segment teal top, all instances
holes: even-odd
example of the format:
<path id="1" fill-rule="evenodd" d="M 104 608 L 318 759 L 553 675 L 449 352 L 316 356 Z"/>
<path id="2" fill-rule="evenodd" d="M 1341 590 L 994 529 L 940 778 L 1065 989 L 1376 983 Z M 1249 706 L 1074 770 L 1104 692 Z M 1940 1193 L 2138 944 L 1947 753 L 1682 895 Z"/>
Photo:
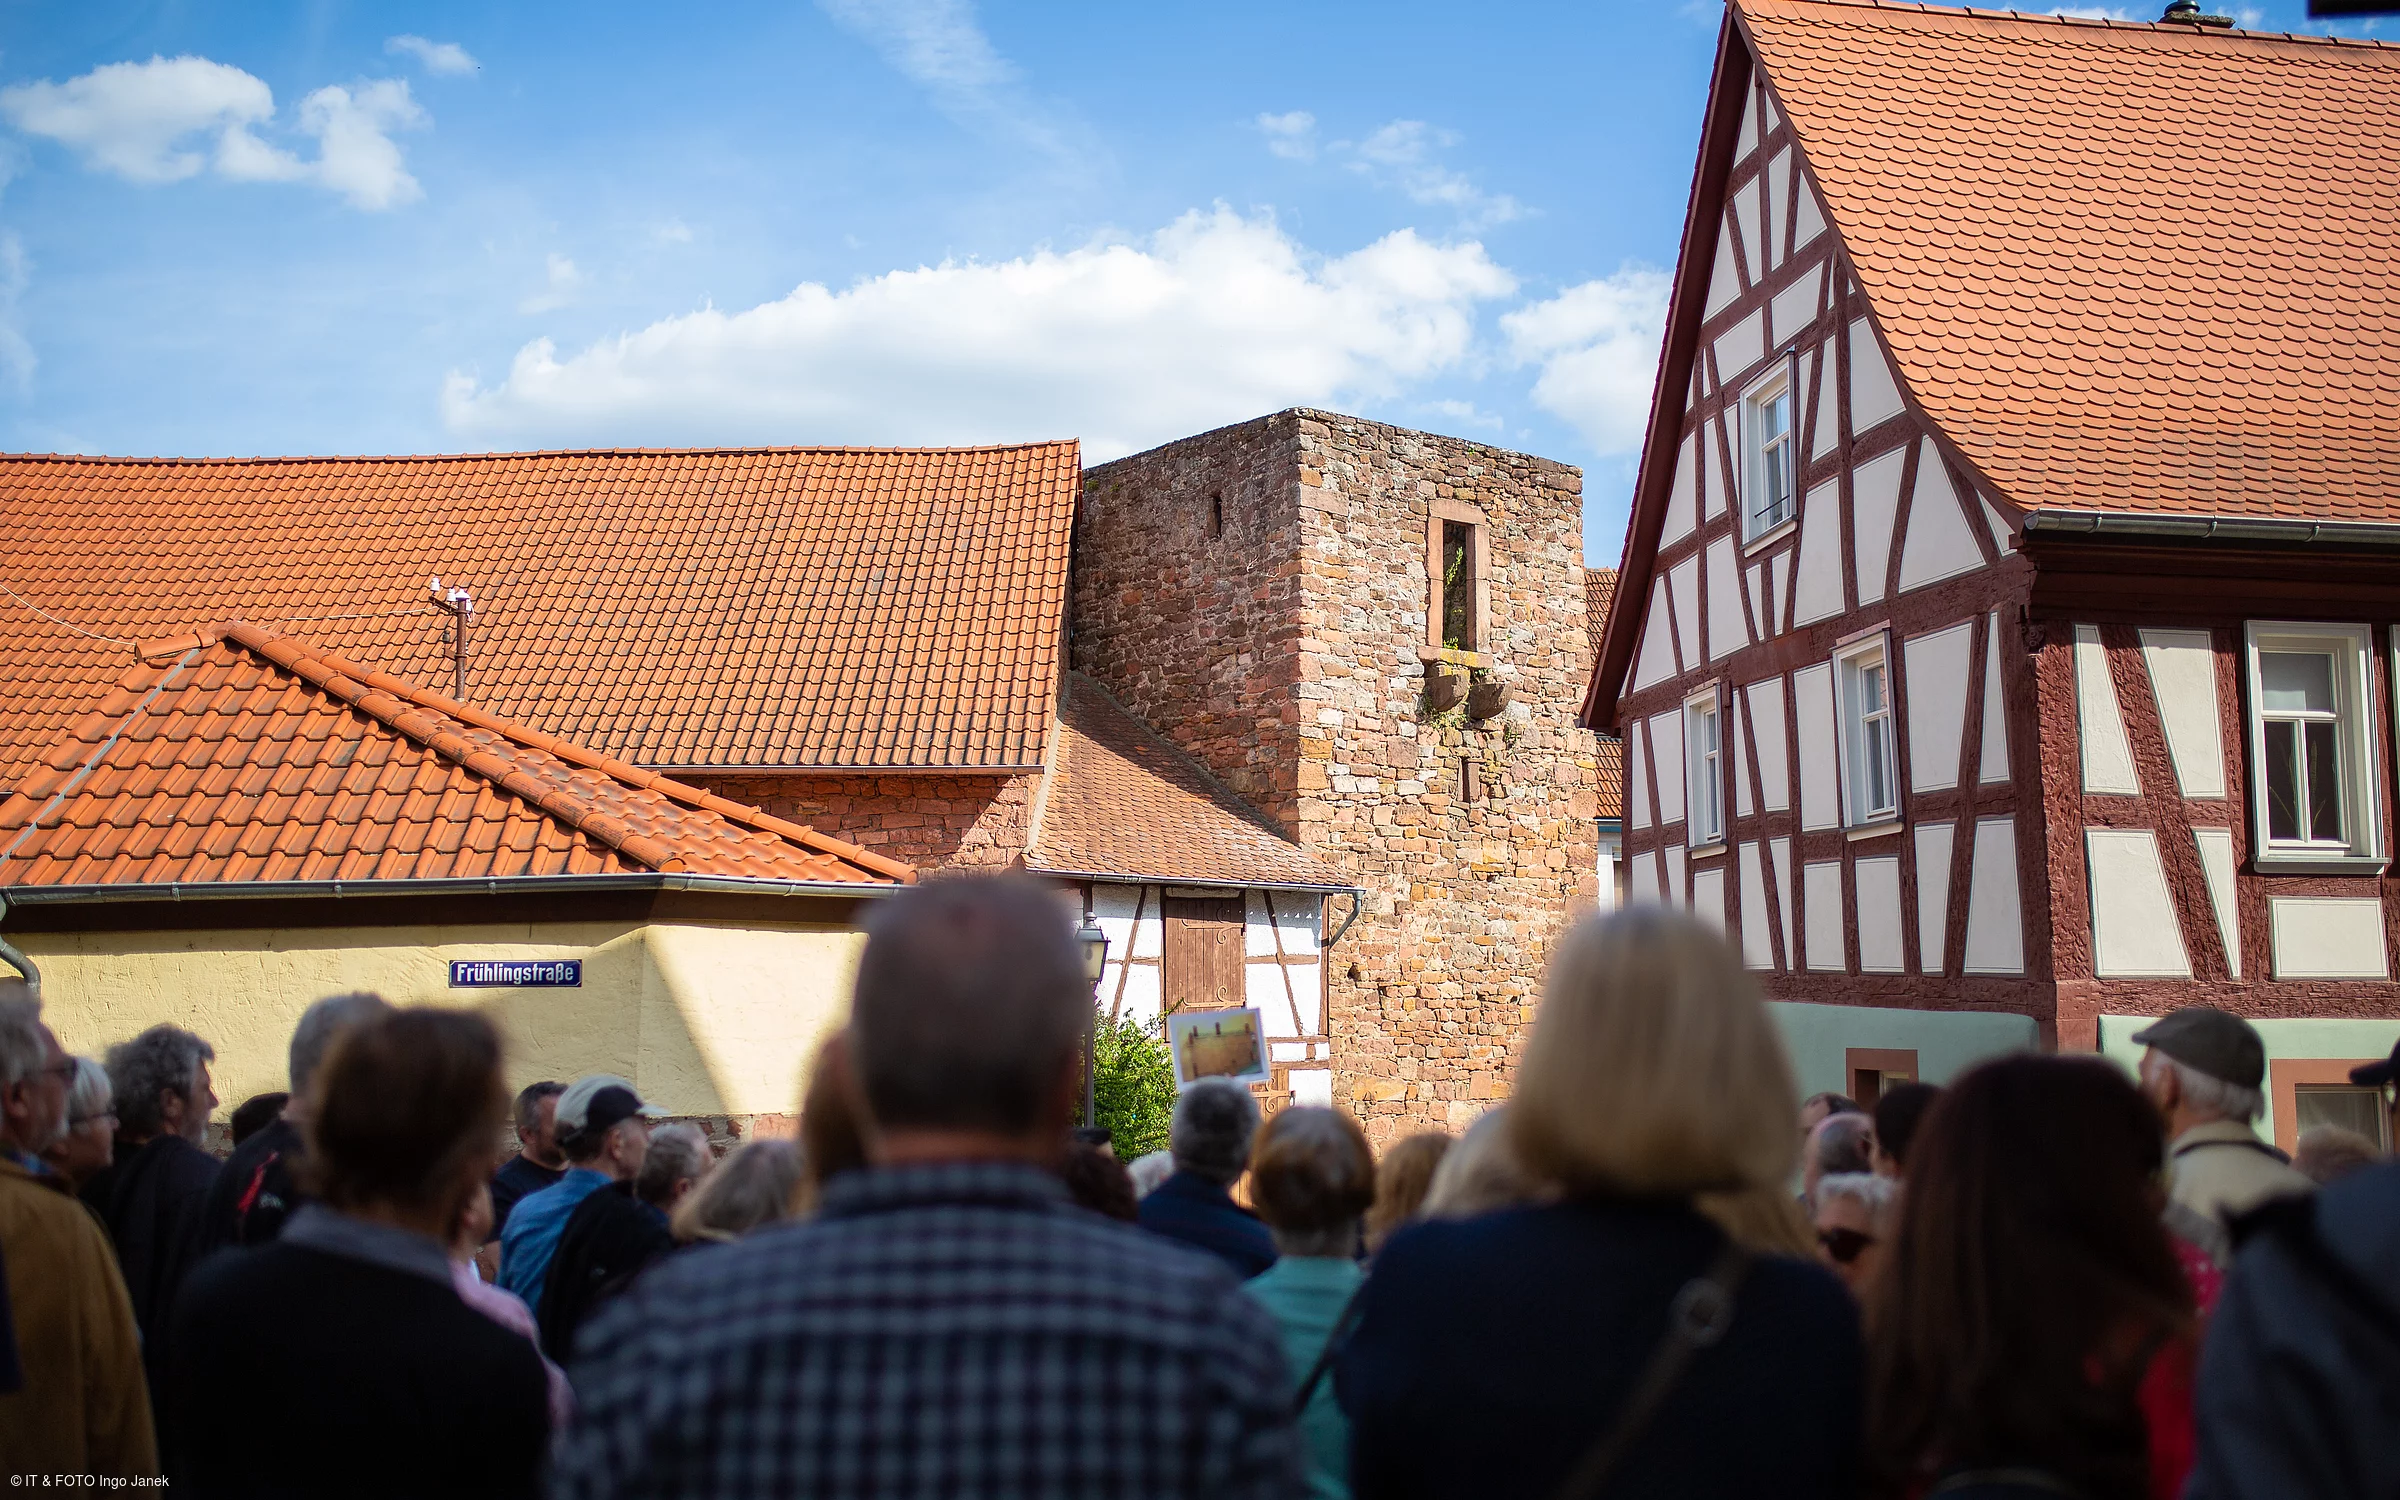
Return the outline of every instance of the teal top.
<path id="1" fill-rule="evenodd" d="M 1316 1363 L 1342 1311 L 1364 1278 L 1358 1263 L 1348 1258 L 1286 1256 L 1245 1284 L 1244 1290 L 1268 1309 L 1279 1326 L 1294 1389 Z M 1335 1398 L 1331 1371 L 1320 1380 L 1299 1423 L 1308 1451 L 1309 1494 L 1317 1500 L 1351 1500 L 1348 1423 Z"/>

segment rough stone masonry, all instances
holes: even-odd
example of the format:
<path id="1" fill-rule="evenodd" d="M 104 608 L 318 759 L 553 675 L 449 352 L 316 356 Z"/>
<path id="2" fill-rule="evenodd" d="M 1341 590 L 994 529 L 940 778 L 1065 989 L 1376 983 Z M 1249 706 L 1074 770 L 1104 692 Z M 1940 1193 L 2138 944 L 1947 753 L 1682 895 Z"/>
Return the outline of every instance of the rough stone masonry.
<path id="1" fill-rule="evenodd" d="M 1363 913 L 1326 966 L 1338 1096 L 1381 1142 L 1419 1125 L 1460 1125 L 1507 1093 L 1515 1045 L 1531 1017 L 1547 948 L 1573 915 L 1595 899 L 1597 744 L 1575 721 L 1592 662 L 1584 617 L 1580 471 L 1550 460 L 1319 411 L 1296 409 L 1186 439 L 1087 471 L 1073 564 L 1071 659 L 1315 853 L 1354 876 L 1367 891 Z M 1465 573 L 1476 587 L 1472 647 L 1445 651 L 1436 575 Z M 1433 675 L 1484 684 L 1479 708 L 1504 684 L 1510 701 L 1487 719 L 1427 699 Z M 1462 571 L 1452 550 L 1470 530 L 1472 558 Z"/>

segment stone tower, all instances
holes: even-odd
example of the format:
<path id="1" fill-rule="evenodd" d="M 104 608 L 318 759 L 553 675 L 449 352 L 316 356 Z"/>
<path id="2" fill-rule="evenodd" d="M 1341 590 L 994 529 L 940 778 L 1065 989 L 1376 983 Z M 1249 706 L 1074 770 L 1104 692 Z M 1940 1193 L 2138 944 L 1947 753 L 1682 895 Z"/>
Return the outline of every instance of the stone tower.
<path id="1" fill-rule="evenodd" d="M 1592 665 L 1584 617 L 1580 471 L 1545 459 L 1324 412 L 1298 408 L 1168 444 L 1088 471 L 1073 555 L 1070 658 L 1303 845 L 1364 888 L 1363 909 L 1324 966 L 1339 1098 L 1383 1140 L 1420 1125 L 1458 1125 L 1503 1096 L 1550 942 L 1596 894 L 1596 741 L 1574 722 Z M 1328 933 L 1347 915 L 1339 899 L 1329 903 Z"/>

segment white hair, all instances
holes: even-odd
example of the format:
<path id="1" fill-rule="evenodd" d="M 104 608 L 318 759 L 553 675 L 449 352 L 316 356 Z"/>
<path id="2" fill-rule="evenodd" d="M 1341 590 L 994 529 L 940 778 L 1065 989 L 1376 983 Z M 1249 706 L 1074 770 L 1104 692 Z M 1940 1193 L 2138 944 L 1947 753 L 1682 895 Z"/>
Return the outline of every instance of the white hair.
<path id="1" fill-rule="evenodd" d="M 71 1059 L 75 1069 L 68 1096 L 68 1117 L 71 1124 L 109 1111 L 113 1101 L 113 1091 L 110 1078 L 102 1064 L 87 1056 L 76 1056 Z"/>
<path id="2" fill-rule="evenodd" d="M 2253 1122 L 2264 1112 L 2264 1100 L 2261 1090 L 2234 1084 L 2200 1071 L 2154 1048 L 2146 1053 L 2141 1071 L 2145 1082 L 2161 1069 L 2173 1071 L 2184 1106 L 2202 1120 L 2224 1119 Z"/>
<path id="3" fill-rule="evenodd" d="M 1172 1152 L 1168 1150 L 1157 1150 L 1138 1157 L 1127 1166 L 1128 1175 L 1132 1179 L 1137 1198 L 1145 1196 L 1166 1180 L 1176 1170 Z"/>
<path id="4" fill-rule="evenodd" d="M 0 981 L 0 1090 L 35 1079 L 46 1061 L 46 1047 L 42 1033 L 41 1004 L 21 981 Z"/>
<path id="5" fill-rule="evenodd" d="M 1898 1184 L 1892 1179 L 1869 1173 L 1832 1173 L 1820 1179 L 1814 1198 L 1819 1206 L 1834 1199 L 1846 1199 L 1856 1202 L 1867 1212 L 1870 1222 L 1880 1231 L 1885 1230 L 1897 1201 Z"/>

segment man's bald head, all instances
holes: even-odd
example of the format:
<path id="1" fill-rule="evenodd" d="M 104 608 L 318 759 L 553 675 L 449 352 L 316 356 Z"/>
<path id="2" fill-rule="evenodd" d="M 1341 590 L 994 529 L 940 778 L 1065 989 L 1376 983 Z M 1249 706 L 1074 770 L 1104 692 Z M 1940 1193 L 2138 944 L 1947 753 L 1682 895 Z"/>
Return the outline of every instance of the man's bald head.
<path id="1" fill-rule="evenodd" d="M 1038 1125 L 1045 1100 L 1082 1042 L 1091 999 L 1067 917 L 1057 897 L 1024 877 L 961 878 L 931 881 L 894 897 L 871 920 L 858 974 L 851 1027 L 857 1072 L 870 1115 L 881 1130 L 947 1130 L 1023 1134 Z"/>

